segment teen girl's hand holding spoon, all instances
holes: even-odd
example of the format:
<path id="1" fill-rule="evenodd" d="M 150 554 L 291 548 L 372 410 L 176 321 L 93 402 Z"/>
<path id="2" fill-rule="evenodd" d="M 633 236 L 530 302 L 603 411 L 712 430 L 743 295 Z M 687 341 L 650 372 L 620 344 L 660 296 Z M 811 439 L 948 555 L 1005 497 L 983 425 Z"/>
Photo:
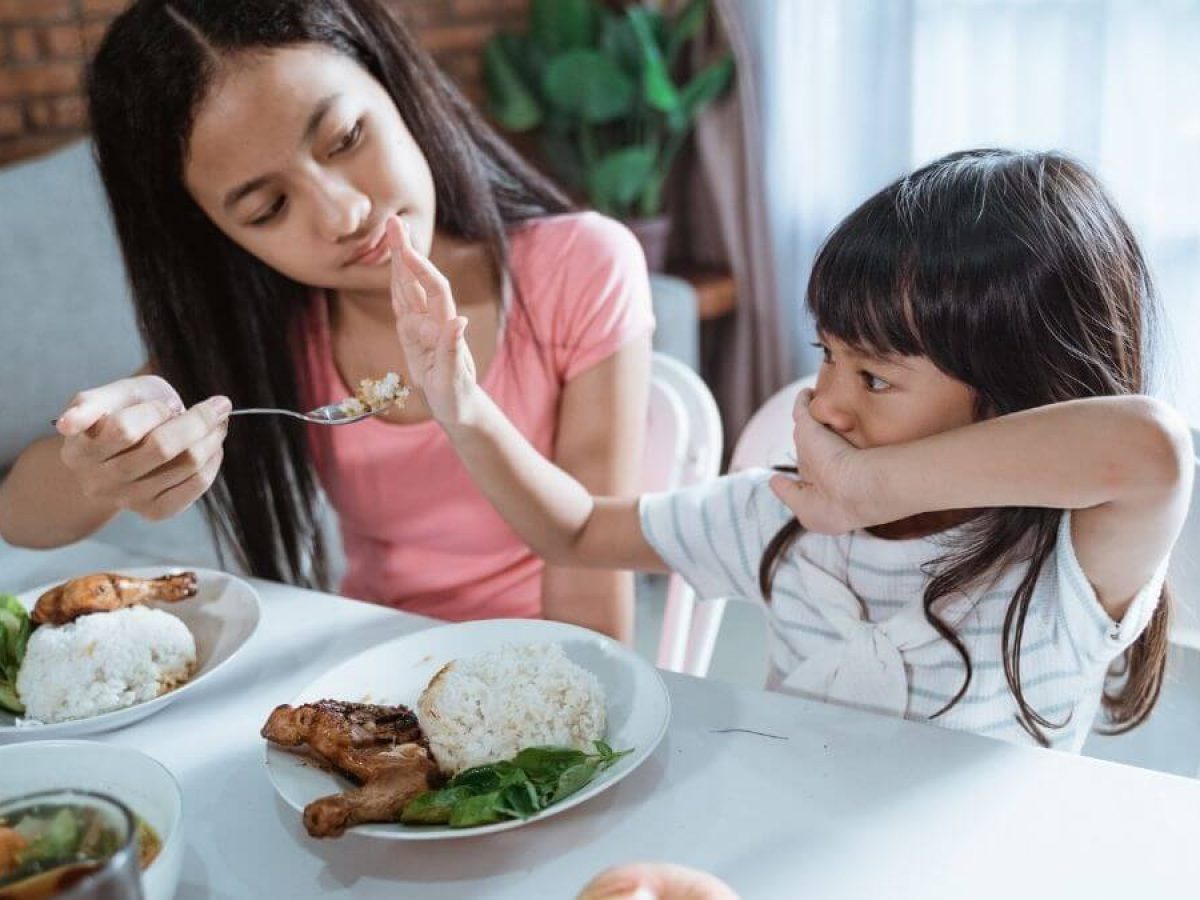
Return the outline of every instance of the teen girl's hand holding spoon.
<path id="1" fill-rule="evenodd" d="M 211 485 L 220 467 L 231 404 L 225 396 L 210 397 L 187 410 L 175 390 L 163 379 L 154 375 L 139 375 L 79 393 L 54 423 L 64 440 L 60 453 L 62 461 L 74 474 L 85 497 L 115 511 L 126 508 L 154 521 L 165 519 L 193 504 Z"/>

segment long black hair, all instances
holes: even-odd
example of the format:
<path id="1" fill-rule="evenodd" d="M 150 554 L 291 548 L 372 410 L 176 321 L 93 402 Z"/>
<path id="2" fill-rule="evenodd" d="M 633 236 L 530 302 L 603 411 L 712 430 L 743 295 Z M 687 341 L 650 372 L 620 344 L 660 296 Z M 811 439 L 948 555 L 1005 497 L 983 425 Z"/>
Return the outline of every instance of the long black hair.
<path id="1" fill-rule="evenodd" d="M 976 418 L 1005 414 L 1075 398 L 1140 393 L 1146 389 L 1146 340 L 1157 314 L 1150 274 L 1131 230 L 1097 180 L 1080 164 L 1061 154 L 981 149 L 950 154 L 891 184 L 858 207 L 831 234 L 817 256 L 808 286 L 807 303 L 819 330 L 855 348 L 879 354 L 920 355 L 974 391 Z M 963 642 L 936 614 L 937 602 L 997 572 L 1000 564 L 1027 560 L 1029 566 L 1006 611 L 1002 640 L 1006 678 L 1019 707 L 1021 724 L 1039 743 L 1047 743 L 1043 729 L 1057 727 L 1028 705 L 1022 689 L 1020 647 L 1036 580 L 1055 545 L 1062 510 L 1009 507 L 984 510 L 967 524 L 963 543 L 933 564 L 923 599 L 925 617 L 963 658 L 966 674 L 960 689 L 939 715 L 963 698 L 972 677 L 971 661 Z M 1112 732 L 1126 731 L 1145 720 L 1159 696 L 1166 659 L 1169 606 L 1164 595 L 1149 624 L 1110 675 L 1103 702 Z M 760 566 L 760 587 L 768 598 L 777 562 L 802 529 L 794 519 L 770 542 Z"/>
<path id="2" fill-rule="evenodd" d="M 271 269 L 217 230 L 185 189 L 183 175 L 194 117 L 225 58 L 241 52 L 308 44 L 321 44 L 356 61 L 386 89 L 431 167 L 437 200 L 436 228 L 486 245 L 497 273 L 509 274 L 506 227 L 535 217 L 568 211 L 570 202 L 547 180 L 532 169 L 489 128 L 382 0 L 136 0 L 110 27 L 88 73 L 88 100 L 96 155 L 115 221 L 143 339 L 154 371 L 166 378 L 188 404 L 214 394 L 227 394 L 236 406 L 297 408 L 302 389 L 296 367 L 295 325 L 309 301 L 310 289 Z M 243 567 L 255 576 L 327 587 L 325 553 L 315 511 L 316 487 L 305 432 L 270 416 L 231 429 L 219 477 L 202 501 L 215 536 L 234 548 Z"/>

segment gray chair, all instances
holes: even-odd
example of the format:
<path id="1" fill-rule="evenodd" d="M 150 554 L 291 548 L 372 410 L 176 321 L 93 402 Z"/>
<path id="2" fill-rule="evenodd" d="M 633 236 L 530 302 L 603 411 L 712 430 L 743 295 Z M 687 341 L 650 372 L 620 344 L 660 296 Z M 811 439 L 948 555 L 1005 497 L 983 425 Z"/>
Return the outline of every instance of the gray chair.
<path id="1" fill-rule="evenodd" d="M 0 170 L 0 297 L 4 298 L 0 336 L 0 381 L 5 387 L 5 413 L 0 431 L 0 470 L 8 466 L 21 448 L 35 438 L 50 433 L 49 417 L 60 410 L 76 389 L 131 373 L 145 361 L 128 298 L 124 274 L 106 204 L 87 142 L 79 142 L 45 158 Z"/>
<path id="2" fill-rule="evenodd" d="M 653 347 L 655 351 L 677 359 L 695 372 L 699 372 L 699 334 L 698 301 L 695 289 L 686 281 L 677 277 L 660 273 L 651 273 L 650 280 L 653 308 L 656 319 L 656 328 L 653 338 Z"/>
<path id="3" fill-rule="evenodd" d="M 0 472 L 6 471 L 22 448 L 35 439 L 52 433 L 50 420 L 77 390 L 128 375 L 144 363 L 145 353 L 137 331 L 115 235 L 88 141 L 80 141 L 46 157 L 0 170 L 0 297 L 4 298 L 0 336 L 0 385 L 4 385 L 4 414 L 0 437 Z M 141 547 L 171 548 L 180 561 L 196 565 L 215 565 L 216 553 L 197 509 L 156 525 L 132 515 L 119 516 L 97 535 L 97 539 L 135 550 Z"/>

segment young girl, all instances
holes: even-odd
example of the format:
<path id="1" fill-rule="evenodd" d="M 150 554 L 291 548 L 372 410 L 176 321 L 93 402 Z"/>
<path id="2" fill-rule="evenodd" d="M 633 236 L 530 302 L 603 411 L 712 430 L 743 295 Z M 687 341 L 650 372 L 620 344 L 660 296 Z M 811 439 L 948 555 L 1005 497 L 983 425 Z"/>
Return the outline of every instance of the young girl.
<path id="1" fill-rule="evenodd" d="M 799 395 L 793 412 L 797 478 L 755 470 L 673 493 L 630 499 L 598 498 L 535 452 L 477 386 L 471 351 L 447 284 L 393 224 L 396 308 L 411 372 L 455 447 L 493 503 L 541 555 L 557 564 L 679 571 L 705 596 L 761 598 L 768 603 L 771 643 L 770 688 L 1010 739 L 1079 750 L 1102 702 L 1108 725 L 1120 731 L 1142 722 L 1156 701 L 1165 663 L 1168 616 L 1163 576 L 1190 497 L 1191 449 L 1187 427 L 1169 407 L 1144 395 L 1143 325 L 1153 297 L 1145 264 L 1130 231 L 1096 181 L 1076 163 L 1059 155 L 985 150 L 950 155 L 900 180 L 868 200 L 835 229 L 816 260 L 807 294 L 825 357 L 814 391 Z"/>
<path id="2" fill-rule="evenodd" d="M 409 380 L 391 309 L 385 223 L 394 214 L 410 225 L 415 243 L 447 274 L 472 325 L 471 351 L 479 366 L 481 385 L 536 449 L 601 494 L 630 491 L 639 471 L 649 374 L 650 300 L 644 261 L 631 233 L 597 214 L 569 214 L 567 201 L 487 128 L 380 0 L 247 0 L 233 4 L 180 0 L 137 0 L 111 27 L 96 58 L 89 86 L 94 137 L 150 359 L 139 376 L 80 393 L 58 420 L 59 435 L 29 447 L 0 491 L 0 531 L 10 543 L 50 547 L 87 536 L 123 507 L 160 520 L 200 499 L 251 574 L 303 583 L 323 577 L 312 465 L 339 516 L 348 564 L 343 593 L 446 619 L 546 615 L 629 637 L 633 586 L 627 572 L 579 578 L 563 567 L 546 567 L 499 518 L 473 484 L 418 394 L 403 409 L 353 426 L 308 429 L 277 417 L 226 418 L 231 406 L 306 409 L 347 398 L 359 381 L 394 371 Z"/>

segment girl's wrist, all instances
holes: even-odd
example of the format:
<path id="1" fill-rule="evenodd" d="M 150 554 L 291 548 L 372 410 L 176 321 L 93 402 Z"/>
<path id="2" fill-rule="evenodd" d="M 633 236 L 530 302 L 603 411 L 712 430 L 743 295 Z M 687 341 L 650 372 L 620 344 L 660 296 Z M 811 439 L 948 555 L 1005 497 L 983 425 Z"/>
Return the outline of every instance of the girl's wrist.
<path id="1" fill-rule="evenodd" d="M 451 437 L 462 436 L 485 427 L 490 399 L 477 383 L 473 382 L 456 403 L 452 416 L 439 420 L 442 427 Z"/>
<path id="2" fill-rule="evenodd" d="M 852 482 L 855 486 L 855 501 L 860 517 L 868 527 L 898 520 L 913 514 L 905 492 L 911 481 L 905 474 L 903 460 L 903 445 L 891 445 L 855 451 L 855 471 Z"/>

